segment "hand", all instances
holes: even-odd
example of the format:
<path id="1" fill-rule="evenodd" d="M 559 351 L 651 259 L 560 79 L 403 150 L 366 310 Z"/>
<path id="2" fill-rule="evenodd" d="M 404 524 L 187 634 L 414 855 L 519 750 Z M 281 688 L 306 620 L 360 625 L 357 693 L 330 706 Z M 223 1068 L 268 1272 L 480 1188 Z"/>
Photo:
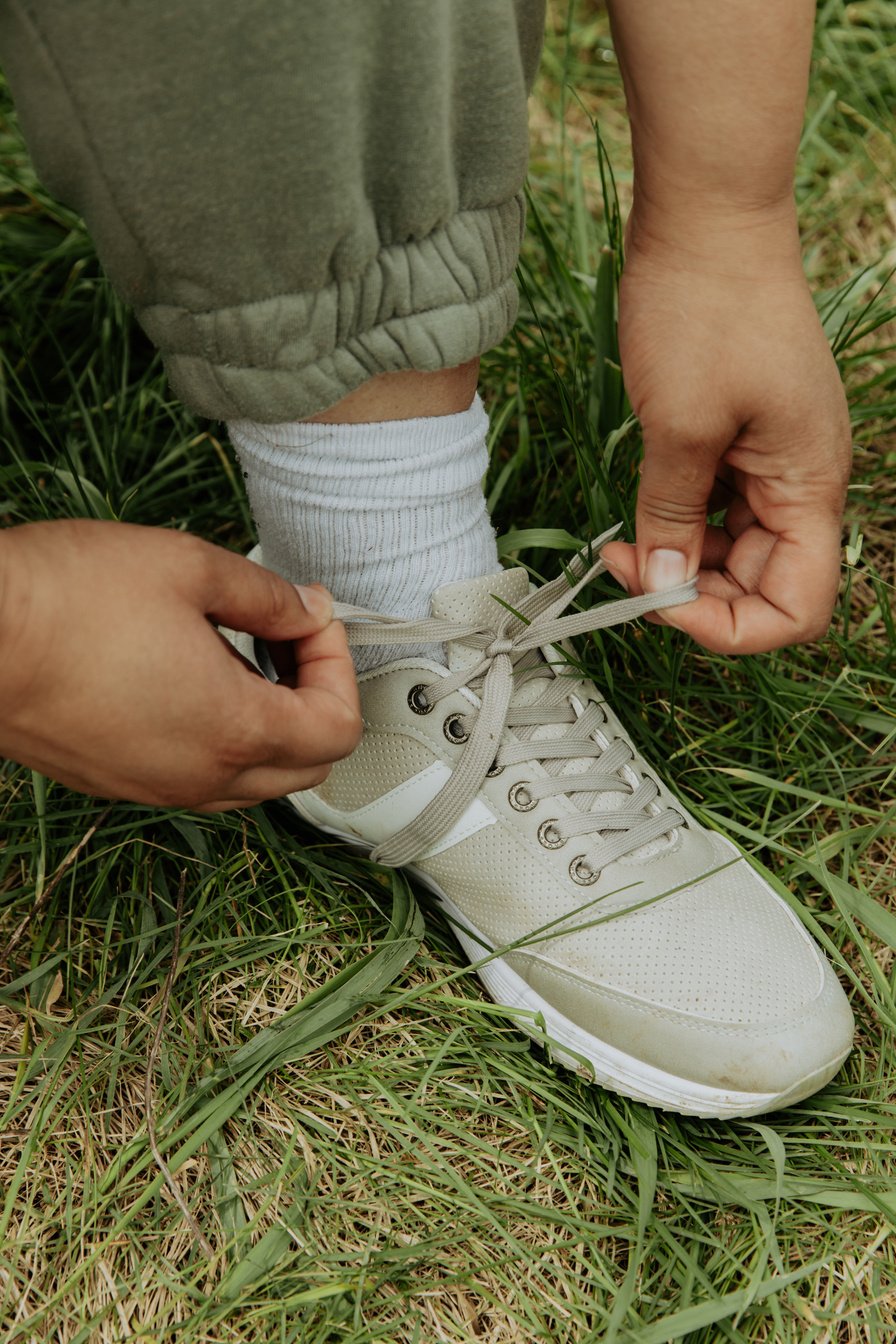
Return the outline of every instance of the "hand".
<path id="1" fill-rule="evenodd" d="M 193 537 L 160 529 L 90 521 L 63 521 L 15 527 L 0 536 L 0 752 L 78 790 L 107 797 L 210 811 L 246 805 L 322 783 L 333 761 L 350 753 L 362 731 L 357 686 L 342 624 L 333 621 L 330 595 L 318 585 L 304 590 L 307 607 L 295 586 L 253 563 Z M 214 628 L 215 621 L 269 640 L 295 642 L 296 688 L 272 684 L 253 672 Z"/>
<path id="2" fill-rule="evenodd" d="M 684 630 L 712 651 L 749 654 L 822 637 L 828 626 L 838 588 L 841 522 L 851 455 L 849 423 L 842 386 L 792 244 L 777 251 L 733 230 L 722 242 L 694 243 L 690 252 L 667 243 L 639 242 L 633 229 L 621 291 L 620 340 L 626 387 L 644 432 L 644 458 L 637 505 L 636 546 L 614 541 L 604 549 L 604 558 L 631 593 L 656 591 L 698 575 L 699 600 L 654 618 Z M 724 527 L 707 527 L 707 512 L 726 509 Z"/>

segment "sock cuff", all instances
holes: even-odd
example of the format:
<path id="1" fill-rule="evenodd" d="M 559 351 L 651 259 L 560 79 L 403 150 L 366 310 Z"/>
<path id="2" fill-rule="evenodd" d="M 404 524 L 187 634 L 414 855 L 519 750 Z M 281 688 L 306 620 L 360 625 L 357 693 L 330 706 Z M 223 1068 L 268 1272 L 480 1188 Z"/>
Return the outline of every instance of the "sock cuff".
<path id="1" fill-rule="evenodd" d="M 480 397 L 476 392 L 469 408 L 449 415 L 356 424 L 298 421 L 279 424 L 265 424 L 244 420 L 228 422 L 227 429 L 232 442 L 238 447 L 250 447 L 255 455 L 261 453 L 271 462 L 281 457 L 288 460 L 304 450 L 315 450 L 315 456 L 325 455 L 331 446 L 343 460 L 390 462 L 416 461 L 454 448 L 460 441 L 475 437 L 485 439 L 489 422 Z"/>
<path id="2" fill-rule="evenodd" d="M 482 479 L 488 466 L 488 420 L 478 395 L 467 410 L 452 415 L 356 425 L 299 422 L 280 425 L 235 421 L 227 426 L 242 467 L 266 563 L 294 582 L 323 581 L 336 598 L 409 618 L 428 615 L 431 593 L 441 585 L 500 571 L 493 530 L 482 493 Z M 391 647 L 370 646 L 353 652 L 359 670 L 395 657 Z M 403 646 L 402 654 L 442 659 L 441 645 Z"/>
<path id="3" fill-rule="evenodd" d="M 485 439 L 488 421 L 478 396 L 467 411 L 448 416 L 354 426 L 289 424 L 284 426 L 260 426 L 265 437 L 255 438 L 247 421 L 229 425 L 231 440 L 244 468 L 254 477 L 308 505 L 326 508 L 369 511 L 397 505 L 412 506 L 460 497 L 471 491 L 479 492 L 489 463 Z M 299 443 L 306 428 L 316 432 Z"/>

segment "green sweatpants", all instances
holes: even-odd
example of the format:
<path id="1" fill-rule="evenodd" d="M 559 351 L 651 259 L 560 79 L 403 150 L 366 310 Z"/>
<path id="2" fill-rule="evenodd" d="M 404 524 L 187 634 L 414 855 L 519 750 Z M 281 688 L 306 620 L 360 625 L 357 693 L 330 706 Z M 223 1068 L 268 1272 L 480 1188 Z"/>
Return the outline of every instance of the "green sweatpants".
<path id="1" fill-rule="evenodd" d="M 542 0 L 40 0 L 0 0 L 0 51 L 36 168 L 49 189 L 84 215 L 107 273 L 163 355 L 174 391 L 204 416 L 275 422 L 302 418 L 324 409 L 376 373 L 407 369 L 431 370 L 461 364 L 501 340 L 514 320 L 517 301 L 513 275 L 523 227 L 522 187 L 527 160 L 526 99 L 537 64 L 544 18 Z"/>

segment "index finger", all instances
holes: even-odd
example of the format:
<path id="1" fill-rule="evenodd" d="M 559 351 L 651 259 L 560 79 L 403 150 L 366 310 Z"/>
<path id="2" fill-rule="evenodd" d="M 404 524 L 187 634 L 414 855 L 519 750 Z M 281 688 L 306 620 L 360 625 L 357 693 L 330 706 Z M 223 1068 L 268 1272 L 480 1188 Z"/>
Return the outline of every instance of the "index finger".
<path id="1" fill-rule="evenodd" d="M 779 535 L 771 550 L 758 581 L 757 590 L 729 599 L 701 589 L 697 602 L 663 613 L 662 622 L 684 630 L 713 652 L 740 654 L 762 652 L 823 637 L 828 628 L 839 585 L 839 525 L 820 521 L 804 529 L 798 537 Z"/>

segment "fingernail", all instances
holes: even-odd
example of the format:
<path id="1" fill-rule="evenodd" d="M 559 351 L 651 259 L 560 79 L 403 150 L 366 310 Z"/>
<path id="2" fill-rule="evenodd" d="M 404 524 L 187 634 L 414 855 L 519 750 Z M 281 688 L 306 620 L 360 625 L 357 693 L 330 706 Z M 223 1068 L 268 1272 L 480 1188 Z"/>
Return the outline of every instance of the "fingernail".
<path id="1" fill-rule="evenodd" d="M 317 619 L 330 618 L 332 614 L 332 600 L 328 593 L 323 592 L 318 589 L 300 585 L 293 585 L 308 614 Z"/>
<path id="2" fill-rule="evenodd" d="M 650 553 L 645 570 L 645 588 L 647 592 L 659 592 L 676 586 L 685 582 L 687 578 L 687 562 L 684 553 L 675 550 L 659 548 Z"/>
<path id="3" fill-rule="evenodd" d="M 628 582 L 622 573 L 609 561 L 605 561 L 607 569 L 614 578 L 626 592 L 630 591 Z"/>

